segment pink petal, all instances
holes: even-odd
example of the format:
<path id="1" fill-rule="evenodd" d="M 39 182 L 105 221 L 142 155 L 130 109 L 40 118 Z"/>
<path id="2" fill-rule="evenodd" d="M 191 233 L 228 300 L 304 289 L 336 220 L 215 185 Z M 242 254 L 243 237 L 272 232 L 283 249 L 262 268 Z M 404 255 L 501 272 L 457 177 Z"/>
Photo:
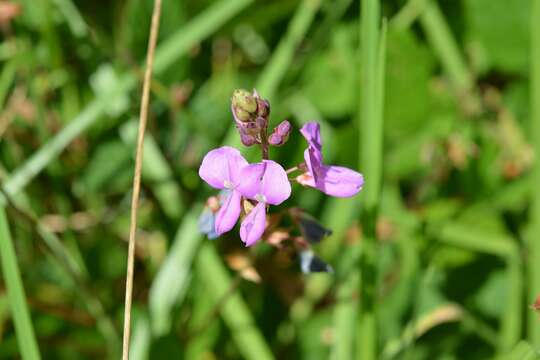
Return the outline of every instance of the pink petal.
<path id="1" fill-rule="evenodd" d="M 261 192 L 266 198 L 266 202 L 273 205 L 278 205 L 289 198 L 291 194 L 291 186 L 286 173 L 282 166 L 271 160 L 263 160 L 266 167 L 262 180 Z"/>
<path id="2" fill-rule="evenodd" d="M 323 165 L 323 159 L 321 151 L 311 146 L 309 146 L 304 152 L 304 157 L 306 164 L 309 171 L 312 175 L 315 180 L 318 181 L 320 170 Z"/>
<path id="3" fill-rule="evenodd" d="M 308 141 L 309 145 L 314 147 L 320 151 L 322 147 L 322 142 L 320 134 L 320 125 L 316 122 L 312 121 L 305 124 L 300 130 L 302 134 L 306 139 Z"/>
<path id="4" fill-rule="evenodd" d="M 211 186 L 218 189 L 224 189 L 225 187 L 224 183 L 227 181 L 236 184 L 240 172 L 242 168 L 248 165 L 247 161 L 245 160 L 237 149 L 228 146 L 224 146 L 219 148 L 212 150 L 205 155 L 199 169 L 199 176 Z"/>
<path id="5" fill-rule="evenodd" d="M 240 174 L 240 177 L 237 189 L 244 197 L 254 200 L 257 194 L 261 194 L 261 180 L 264 174 L 266 166 L 264 163 L 258 163 L 254 164 L 251 164 L 243 168 Z"/>
<path id="6" fill-rule="evenodd" d="M 224 200 L 216 216 L 215 223 L 215 232 L 219 235 L 229 231 L 233 228 L 237 221 L 239 217 L 241 209 L 241 195 L 237 190 L 233 190 Z"/>
<path id="7" fill-rule="evenodd" d="M 240 235 L 241 239 L 247 246 L 251 246 L 257 242 L 262 236 L 264 232 L 266 225 L 266 214 L 265 203 L 259 202 L 245 218 L 242 222 L 240 229 Z"/>
<path id="8" fill-rule="evenodd" d="M 295 180 L 300 184 L 304 186 L 307 186 L 316 188 L 316 184 L 314 179 L 310 172 L 306 172 L 302 174 L 298 176 L 297 176 Z"/>
<path id="9" fill-rule="evenodd" d="M 357 194 L 362 188 L 364 181 L 362 174 L 348 168 L 339 166 L 325 166 L 322 168 L 324 175 L 317 183 L 317 188 L 328 195 L 338 197 L 350 197 Z"/>
<path id="10" fill-rule="evenodd" d="M 254 200 L 261 201 L 260 195 L 264 196 L 264 202 L 274 205 L 279 205 L 289 197 L 291 193 L 291 187 L 286 172 L 280 165 L 273 161 L 269 160 L 265 160 L 261 163 L 253 164 L 244 167 L 240 175 L 240 180 L 237 189 L 244 197 Z"/>

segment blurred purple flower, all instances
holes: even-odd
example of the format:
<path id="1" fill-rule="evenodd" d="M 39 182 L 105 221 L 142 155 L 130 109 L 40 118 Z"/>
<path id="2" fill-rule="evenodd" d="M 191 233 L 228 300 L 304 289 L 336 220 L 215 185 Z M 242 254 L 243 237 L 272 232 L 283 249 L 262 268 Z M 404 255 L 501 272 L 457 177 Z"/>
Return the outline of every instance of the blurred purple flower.
<path id="1" fill-rule="evenodd" d="M 248 162 L 245 160 L 237 149 L 228 146 L 224 146 L 208 152 L 205 156 L 199 169 L 199 176 L 212 187 L 223 190 L 225 189 L 230 190 L 229 194 L 224 198 L 220 208 L 215 219 L 215 232 L 218 236 L 232 229 L 236 223 L 239 217 L 241 209 L 241 195 L 237 188 L 241 179 L 240 174 L 243 169 L 248 166 Z"/>
<path id="2" fill-rule="evenodd" d="M 269 160 L 263 160 L 263 162 L 249 165 L 243 168 L 240 174 L 240 182 L 236 189 L 245 197 L 252 200 L 256 200 L 258 203 L 244 219 L 242 222 L 240 230 L 240 236 L 243 242 L 248 246 L 255 244 L 263 235 L 266 225 L 266 208 L 267 204 L 278 205 L 288 199 L 291 193 L 291 187 L 286 172 L 280 165 L 273 161 Z"/>
<path id="3" fill-rule="evenodd" d="M 307 171 L 303 174 L 295 178 L 300 184 L 316 188 L 328 195 L 338 197 L 350 197 L 358 193 L 362 188 L 364 180 L 362 174 L 345 167 L 323 164 L 322 147 L 322 143 L 320 133 L 320 125 L 316 122 L 308 122 L 300 130 L 302 134 L 306 139 L 309 147 L 305 150 L 304 155 Z"/>
<path id="4" fill-rule="evenodd" d="M 215 229 L 215 223 L 217 215 L 219 211 L 225 200 L 230 196 L 231 190 L 225 189 L 220 191 L 218 195 L 209 197 L 199 217 L 198 224 L 199 230 L 202 234 L 206 234 L 208 239 L 213 240 L 219 237 Z"/>

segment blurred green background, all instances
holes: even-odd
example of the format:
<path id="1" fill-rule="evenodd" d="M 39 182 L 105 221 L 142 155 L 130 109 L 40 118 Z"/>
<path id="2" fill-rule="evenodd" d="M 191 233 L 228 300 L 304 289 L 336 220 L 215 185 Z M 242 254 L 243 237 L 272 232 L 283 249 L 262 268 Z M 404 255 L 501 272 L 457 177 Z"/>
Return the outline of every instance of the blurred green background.
<path id="1" fill-rule="evenodd" d="M 238 143 L 228 102 L 234 88 L 256 88 L 272 105 L 271 127 L 288 118 L 296 129 L 311 119 L 322 123 L 325 160 L 364 172 L 360 139 L 369 122 L 360 122 L 362 84 L 361 3 L 353 0 L 228 0 L 210 1 L 164 0 L 151 93 L 151 107 L 145 146 L 134 291 L 131 359 L 356 359 L 361 352 L 359 264 L 364 234 L 361 218 L 363 194 L 351 199 L 331 199 L 314 190 L 296 186 L 289 204 L 301 206 L 334 232 L 316 248 L 317 254 L 335 268 L 335 274 L 301 274 L 297 259 L 263 244 L 247 251 L 234 231 L 213 242 L 198 235 L 197 220 L 206 198 L 216 192 L 198 178 L 197 170 L 204 153 L 224 143 Z M 530 307 L 540 290 L 540 209 L 539 177 L 534 169 L 535 145 L 540 147 L 540 98 L 531 95 L 531 86 L 540 95 L 540 69 L 540 25 L 540 0 L 381 0 L 381 17 L 387 20 L 384 107 L 383 181 L 376 224 L 377 246 L 374 299 L 378 331 L 375 339 L 377 359 L 537 359 L 540 346 L 540 320 Z M 42 359 L 88 359 L 120 357 L 129 212 L 136 131 L 143 68 L 153 2 L 148 0 L 1 0 L 0 5 L 0 177 L 2 185 L 0 220 L 2 275 L 0 282 L 0 359 L 38 358 L 30 335 L 34 332 Z M 296 132 L 284 147 L 273 150 L 271 156 L 289 168 L 302 160 L 305 141 Z M 18 263 L 27 300 L 12 297 L 5 289 L 18 286 L 14 260 Z M 24 301 L 28 304 L 32 327 L 24 326 Z"/>

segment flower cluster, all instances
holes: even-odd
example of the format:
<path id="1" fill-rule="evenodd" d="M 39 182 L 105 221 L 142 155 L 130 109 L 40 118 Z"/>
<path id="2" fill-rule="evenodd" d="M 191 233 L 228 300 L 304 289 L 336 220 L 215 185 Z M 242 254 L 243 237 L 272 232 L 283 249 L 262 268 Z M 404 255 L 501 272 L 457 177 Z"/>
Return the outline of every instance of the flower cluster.
<path id="1" fill-rule="evenodd" d="M 215 234 L 220 235 L 231 230 L 240 216 L 242 205 L 242 198 L 253 201 L 254 206 L 249 212 L 242 222 L 240 230 L 240 237 L 247 246 L 251 246 L 261 238 L 266 225 L 266 213 L 268 205 L 278 205 L 288 199 L 291 193 L 291 186 L 285 171 L 279 164 L 271 160 L 264 160 L 260 163 L 250 164 L 243 158 L 238 150 L 231 147 L 225 146 L 209 152 L 204 158 L 198 174 L 211 186 L 217 189 L 227 189 L 229 192 L 217 213 L 215 221 Z"/>
<path id="2" fill-rule="evenodd" d="M 262 148 L 263 161 L 250 164 L 235 147 L 225 146 L 212 150 L 205 155 L 199 170 L 200 177 L 213 188 L 222 190 L 219 196 L 210 198 L 206 210 L 201 217 L 200 229 L 211 238 L 217 237 L 231 230 L 241 217 L 240 237 L 246 246 L 251 246 L 262 238 L 268 225 L 267 216 L 270 205 L 280 205 L 291 196 L 291 181 L 317 189 L 328 195 L 338 197 L 350 197 L 362 190 L 363 178 L 361 174 L 348 168 L 323 164 L 322 143 L 319 124 L 315 122 L 308 122 L 299 130 L 308 143 L 304 155 L 304 162 L 286 171 L 281 165 L 269 158 L 269 146 L 281 146 L 286 143 L 293 127 L 287 120 L 283 121 L 268 134 L 270 104 L 255 91 L 237 90 L 233 93 L 231 109 L 242 143 L 246 146 L 258 145 Z M 305 215 L 297 216 L 303 212 L 291 211 L 291 218 L 296 219 L 302 234 L 309 233 L 319 241 L 330 232 Z M 302 258 L 314 259 L 313 254 L 307 250 Z M 300 171 L 299 175 L 289 178 L 289 174 L 295 171 Z M 310 242 L 310 235 L 306 235 L 306 241 Z"/>

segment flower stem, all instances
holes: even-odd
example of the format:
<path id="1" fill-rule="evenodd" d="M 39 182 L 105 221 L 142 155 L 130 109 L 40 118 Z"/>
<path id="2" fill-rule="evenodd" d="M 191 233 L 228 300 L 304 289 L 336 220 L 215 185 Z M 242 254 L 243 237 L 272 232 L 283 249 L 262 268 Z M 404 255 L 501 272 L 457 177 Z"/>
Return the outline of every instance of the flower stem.
<path id="1" fill-rule="evenodd" d="M 267 137 L 267 131 L 266 129 L 262 129 L 260 134 L 261 138 L 261 142 L 262 158 L 264 160 L 268 160 L 269 158 L 269 145 Z"/>
<path id="2" fill-rule="evenodd" d="M 286 171 L 287 174 L 293 173 L 293 172 L 298 170 L 298 166 L 295 166 L 287 170 Z"/>
<path id="3" fill-rule="evenodd" d="M 122 360 L 128 360 L 129 356 L 129 351 L 131 320 L 131 313 L 133 286 L 135 246 L 135 240 L 137 225 L 137 218 L 143 155 L 144 134 L 145 133 L 148 114 L 149 100 L 149 95 L 157 36 L 161 11 L 161 0 L 155 0 L 152 18 L 148 48 L 140 111 L 140 118 L 137 142 L 131 206 L 131 216 L 129 234 L 128 259 L 127 261 L 125 303 L 123 345 Z"/>

